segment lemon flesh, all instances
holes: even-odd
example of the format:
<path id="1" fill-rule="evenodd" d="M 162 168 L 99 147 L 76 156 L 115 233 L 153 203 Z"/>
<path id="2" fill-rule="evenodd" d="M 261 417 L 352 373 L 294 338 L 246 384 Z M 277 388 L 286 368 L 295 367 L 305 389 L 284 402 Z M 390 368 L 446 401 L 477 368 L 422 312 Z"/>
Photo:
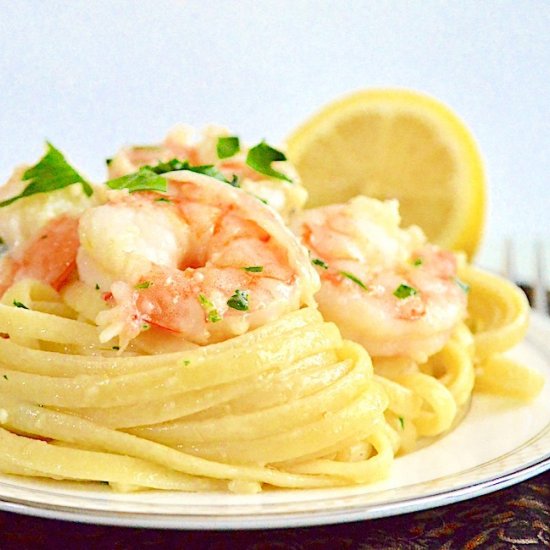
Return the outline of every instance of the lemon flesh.
<path id="1" fill-rule="evenodd" d="M 288 157 L 298 171 L 309 194 L 309 208 L 344 201 L 359 194 L 381 199 L 397 198 L 404 225 L 416 224 L 422 228 L 430 241 L 447 248 L 465 251 L 471 258 L 478 247 L 483 229 L 485 206 L 485 182 L 481 158 L 474 140 L 467 128 L 455 114 L 437 100 L 417 92 L 406 90 L 385 89 L 361 91 L 331 103 L 297 129 L 287 140 Z"/>

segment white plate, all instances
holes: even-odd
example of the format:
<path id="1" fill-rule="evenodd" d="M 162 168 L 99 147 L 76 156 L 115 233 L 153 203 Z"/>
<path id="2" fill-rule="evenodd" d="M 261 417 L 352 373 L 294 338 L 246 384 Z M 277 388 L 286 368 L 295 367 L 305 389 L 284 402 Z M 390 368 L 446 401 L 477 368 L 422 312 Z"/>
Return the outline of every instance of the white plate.
<path id="1" fill-rule="evenodd" d="M 33 480 L 4 475 L 0 477 L 0 509 L 8 511 L 44 517 L 93 523 L 156 528 L 213 529 L 274 528 L 338 523 L 400 514 L 448 504 L 477 496 L 506 487 L 542 472 L 550 467 L 550 321 L 534 314 L 527 339 L 511 353 L 526 364 L 544 373 L 548 381 L 536 401 L 526 406 L 488 396 L 475 395 L 466 418 L 452 433 L 419 451 L 396 459 L 390 479 L 373 485 L 329 490 L 270 491 L 255 495 L 201 494 L 153 492 L 114 494 L 108 488 L 76 483 Z"/>

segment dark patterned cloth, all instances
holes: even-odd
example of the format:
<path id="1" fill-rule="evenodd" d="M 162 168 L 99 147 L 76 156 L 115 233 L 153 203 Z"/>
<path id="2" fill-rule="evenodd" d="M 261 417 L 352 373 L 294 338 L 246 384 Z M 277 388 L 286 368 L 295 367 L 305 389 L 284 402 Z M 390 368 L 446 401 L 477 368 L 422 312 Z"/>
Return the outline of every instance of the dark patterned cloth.
<path id="1" fill-rule="evenodd" d="M 99 526 L 48 520 L 0 512 L 0 550 L 16 549 L 20 550 L 50 548 L 65 550 L 80 549 L 124 549 L 147 548 L 156 549 L 257 550 L 384 549 L 446 549 L 485 550 L 550 548 L 550 470 L 544 474 L 509 488 L 471 500 L 431 510 L 388 518 L 330 526 L 273 530 L 209 532 L 142 529 Z"/>

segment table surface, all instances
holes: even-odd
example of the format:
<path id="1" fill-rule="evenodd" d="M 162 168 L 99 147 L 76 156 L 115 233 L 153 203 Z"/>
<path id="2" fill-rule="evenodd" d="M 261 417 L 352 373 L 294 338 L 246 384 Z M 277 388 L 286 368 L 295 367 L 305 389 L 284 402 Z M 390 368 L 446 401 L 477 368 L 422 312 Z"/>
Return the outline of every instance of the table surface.
<path id="1" fill-rule="evenodd" d="M 470 500 L 430 510 L 393 517 L 338 525 L 290 529 L 226 531 L 186 531 L 126 528 L 73 523 L 0 512 L 0 546 L 1 550 L 24 549 L 59 548 L 61 543 L 67 548 L 161 548 L 165 550 L 180 548 L 273 550 L 290 549 L 295 550 L 328 548 L 349 549 L 353 548 L 370 549 L 473 549 L 550 548 L 550 470 L 540 475 L 508 488 Z"/>

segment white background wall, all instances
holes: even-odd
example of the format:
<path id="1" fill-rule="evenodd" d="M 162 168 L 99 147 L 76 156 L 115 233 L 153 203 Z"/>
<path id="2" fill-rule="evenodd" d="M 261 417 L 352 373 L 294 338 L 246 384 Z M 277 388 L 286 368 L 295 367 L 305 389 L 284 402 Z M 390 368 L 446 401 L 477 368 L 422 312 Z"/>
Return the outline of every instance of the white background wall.
<path id="1" fill-rule="evenodd" d="M 376 86 L 410 87 L 432 94 L 450 105 L 472 129 L 483 152 L 490 184 L 490 210 L 484 246 L 479 261 L 485 264 L 497 264 L 503 236 L 513 235 L 524 243 L 537 236 L 550 240 L 550 1 L 541 0 L 463 0 L 451 2 L 428 0 L 286 0 L 187 0 L 2 0 L 0 10 L 0 177 L 5 179 L 15 164 L 34 161 L 41 155 L 45 137 L 67 153 L 72 162 L 93 178 L 103 176 L 103 160 L 123 143 L 156 141 L 178 121 L 200 126 L 211 121 L 224 124 L 250 141 L 264 137 L 276 144 L 310 113 L 338 96 L 360 88 Z"/>

